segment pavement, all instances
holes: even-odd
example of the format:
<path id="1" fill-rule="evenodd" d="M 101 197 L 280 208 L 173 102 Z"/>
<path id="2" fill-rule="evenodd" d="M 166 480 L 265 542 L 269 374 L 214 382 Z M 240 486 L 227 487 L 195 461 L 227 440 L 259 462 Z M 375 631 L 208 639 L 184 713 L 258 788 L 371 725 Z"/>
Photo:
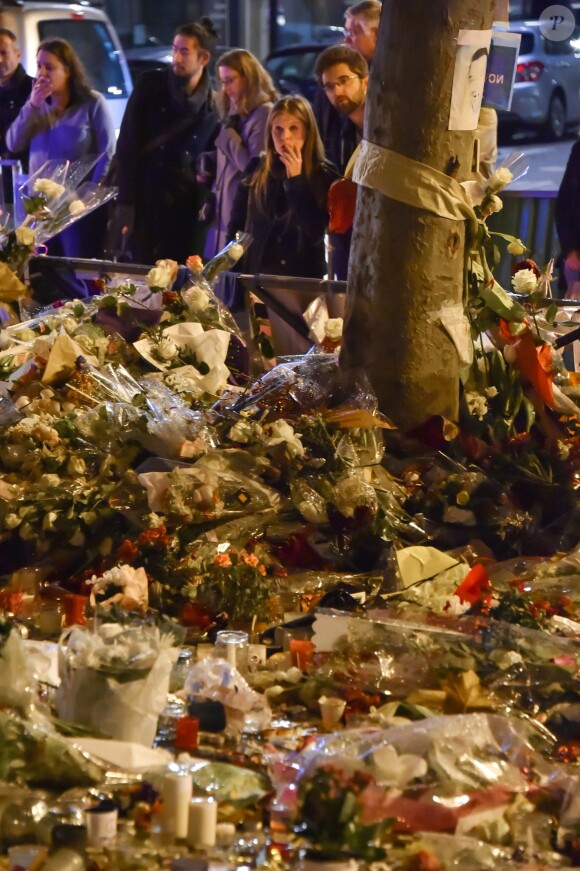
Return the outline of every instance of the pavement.
<path id="1" fill-rule="evenodd" d="M 498 150 L 498 158 L 497 167 L 509 155 L 514 152 L 523 152 L 529 161 L 529 169 L 525 176 L 510 185 L 510 190 L 544 191 L 549 190 L 558 190 L 568 159 L 572 147 L 577 138 L 575 134 L 557 143 L 542 143 L 531 137 L 515 136 L 509 144 L 501 146 Z"/>

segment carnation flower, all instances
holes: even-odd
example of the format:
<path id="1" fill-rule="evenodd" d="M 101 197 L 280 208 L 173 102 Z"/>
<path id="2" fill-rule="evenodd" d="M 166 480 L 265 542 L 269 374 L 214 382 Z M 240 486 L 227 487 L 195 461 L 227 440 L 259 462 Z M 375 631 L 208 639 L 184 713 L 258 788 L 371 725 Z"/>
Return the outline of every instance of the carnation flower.
<path id="1" fill-rule="evenodd" d="M 512 276 L 511 282 L 515 292 L 523 295 L 527 295 L 537 290 L 538 282 L 535 272 L 531 269 L 521 269 Z"/>
<path id="2" fill-rule="evenodd" d="M 64 186 L 48 178 L 38 178 L 34 183 L 33 190 L 46 196 L 50 199 L 54 199 L 62 195 L 66 190 Z"/>
<path id="3" fill-rule="evenodd" d="M 18 244 L 27 247 L 32 247 L 35 242 L 35 235 L 34 230 L 28 227 L 23 226 L 16 228 L 15 233 L 16 239 Z"/>
<path id="4" fill-rule="evenodd" d="M 507 252 L 515 256 L 521 256 L 525 253 L 527 249 L 523 242 L 519 239 L 515 239 L 515 240 L 509 243 L 507 247 Z"/>
<path id="5" fill-rule="evenodd" d="M 156 346 L 155 351 L 157 357 L 164 362 L 169 362 L 177 356 L 178 352 L 178 347 L 170 337 L 163 337 Z"/>

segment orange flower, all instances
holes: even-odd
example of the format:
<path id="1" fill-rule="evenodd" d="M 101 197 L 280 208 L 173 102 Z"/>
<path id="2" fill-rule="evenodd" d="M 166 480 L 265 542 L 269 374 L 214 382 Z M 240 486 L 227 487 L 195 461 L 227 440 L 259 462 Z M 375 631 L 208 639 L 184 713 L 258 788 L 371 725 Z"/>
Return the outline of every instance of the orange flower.
<path id="1" fill-rule="evenodd" d="M 214 559 L 214 564 L 219 567 L 226 568 L 231 567 L 232 563 L 231 559 L 228 553 L 217 553 Z"/>
<path id="2" fill-rule="evenodd" d="M 254 567 L 258 565 L 258 557 L 254 554 L 250 554 L 246 551 L 242 551 L 240 554 L 240 561 L 246 564 L 246 565 Z"/>

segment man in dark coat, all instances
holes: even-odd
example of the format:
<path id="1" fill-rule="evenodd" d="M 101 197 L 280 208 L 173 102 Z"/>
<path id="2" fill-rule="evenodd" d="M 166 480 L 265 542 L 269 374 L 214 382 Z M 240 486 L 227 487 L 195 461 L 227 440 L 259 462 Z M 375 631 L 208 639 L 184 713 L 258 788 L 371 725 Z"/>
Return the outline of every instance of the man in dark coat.
<path id="1" fill-rule="evenodd" d="M 203 253 L 204 230 L 197 217 L 207 193 L 196 181 L 196 160 L 201 153 L 211 149 L 219 128 L 219 119 L 206 66 L 215 50 L 217 33 L 208 17 L 197 22 L 179 27 L 173 41 L 173 58 L 171 68 L 151 71 L 141 75 L 129 100 L 121 127 L 117 148 L 116 182 L 119 190 L 114 225 L 122 234 L 120 260 L 129 255 L 137 262 L 151 263 L 167 257 L 184 264 L 189 255 Z"/>
<path id="2" fill-rule="evenodd" d="M 20 159 L 24 172 L 28 172 L 28 150 L 22 153 L 14 154 L 9 151 L 6 144 L 6 133 L 30 95 L 34 79 L 27 75 L 20 62 L 21 53 L 18 47 L 15 34 L 7 28 L 0 28 L 0 156 L 4 159 Z M 2 174 L 5 204 L 13 202 L 13 196 L 12 175 L 8 168 L 4 168 Z"/>

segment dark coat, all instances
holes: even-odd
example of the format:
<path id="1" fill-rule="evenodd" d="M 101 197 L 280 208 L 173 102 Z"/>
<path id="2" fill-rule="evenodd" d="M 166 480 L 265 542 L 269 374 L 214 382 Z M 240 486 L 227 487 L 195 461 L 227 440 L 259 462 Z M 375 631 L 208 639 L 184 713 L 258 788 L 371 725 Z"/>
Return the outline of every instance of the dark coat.
<path id="1" fill-rule="evenodd" d="M 117 146 L 117 163 L 118 205 L 134 209 L 134 230 L 129 246 L 135 260 L 149 264 L 161 258 L 171 258 L 183 263 L 190 254 L 202 254 L 205 233 L 198 219 L 198 212 L 207 194 L 195 177 L 197 159 L 202 152 L 212 149 L 219 129 L 219 119 L 208 75 L 205 70 L 197 88 L 190 96 L 182 89 L 180 80 L 170 68 L 146 72 L 139 77 L 124 114 Z"/>
<path id="2" fill-rule="evenodd" d="M 573 250 L 580 251 L 580 142 L 576 142 L 572 148 L 563 178 L 557 196 L 555 211 L 555 222 L 563 256 L 565 257 Z"/>
<path id="3" fill-rule="evenodd" d="M 315 170 L 310 179 L 303 175 L 287 178 L 284 166 L 278 161 L 268 182 L 265 208 L 259 208 L 249 182 L 264 158 L 259 158 L 250 163 L 246 176 L 240 184 L 235 198 L 227 234 L 231 239 L 237 231 L 248 231 L 254 239 L 240 267 L 245 272 L 320 278 L 326 274 L 324 236 L 328 221 L 327 199 L 329 187 L 338 176 L 335 167 L 325 162 Z"/>
<path id="4" fill-rule="evenodd" d="M 28 171 L 28 149 L 14 155 L 8 148 L 6 142 L 6 132 L 11 125 L 30 96 L 34 79 L 27 74 L 20 63 L 4 86 L 0 88 L 0 157 L 5 158 L 16 158 L 21 159 L 24 173 Z"/>
<path id="5" fill-rule="evenodd" d="M 338 111 L 331 103 L 320 84 L 318 84 L 314 95 L 313 109 L 324 147 L 327 159 L 337 167 L 340 173 L 344 174 L 347 165 L 361 138 L 360 132 L 353 122 Z"/>

